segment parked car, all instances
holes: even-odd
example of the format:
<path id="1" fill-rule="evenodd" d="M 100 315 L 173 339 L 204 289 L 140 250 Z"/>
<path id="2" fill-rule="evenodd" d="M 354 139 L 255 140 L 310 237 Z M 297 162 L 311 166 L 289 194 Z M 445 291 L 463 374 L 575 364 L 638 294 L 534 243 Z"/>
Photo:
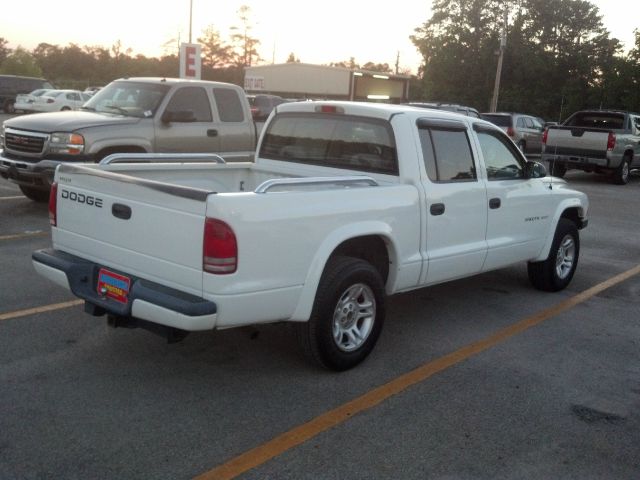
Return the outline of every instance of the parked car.
<path id="1" fill-rule="evenodd" d="M 41 78 L 29 77 L 10 75 L 0 75 L 0 106 L 5 113 L 14 113 L 15 109 L 14 106 L 17 94 L 25 94 L 33 91 L 37 89 L 52 89 L 56 87 L 45 79 Z"/>
<path id="2" fill-rule="evenodd" d="M 74 110 L 78 109 L 87 101 L 91 98 L 91 96 L 83 92 L 76 90 L 51 90 L 38 98 L 32 103 L 31 110 L 37 112 L 48 112 Z"/>
<path id="3" fill-rule="evenodd" d="M 85 87 L 84 93 L 88 94 L 88 95 L 92 96 L 97 92 L 103 88 L 104 87 L 98 86 L 90 86 L 86 88 Z"/>
<path id="4" fill-rule="evenodd" d="M 36 201 L 48 201 L 50 185 L 56 168 L 61 163 L 97 162 L 113 154 L 139 154 L 147 152 L 158 152 L 164 154 L 175 152 L 194 154 L 202 161 L 203 153 L 211 161 L 211 154 L 218 154 L 228 161 L 253 161 L 256 138 L 256 125 L 252 118 L 245 92 L 239 87 L 228 83 L 165 78 L 143 78 L 117 79 L 95 94 L 78 112 L 54 112 L 14 117 L 3 122 L 0 128 L 0 176 L 19 185 L 25 196 Z"/>
<path id="5" fill-rule="evenodd" d="M 254 95 L 247 95 L 254 121 L 265 121 L 273 109 L 276 106 L 286 102 L 286 100 L 280 96 L 264 94 L 258 94 Z"/>
<path id="6" fill-rule="evenodd" d="M 23 112 L 27 113 L 32 111 L 32 104 L 35 102 L 36 98 L 41 96 L 52 90 L 49 89 L 37 89 L 27 94 L 18 94 L 15 101 L 14 106 L 14 110 L 17 112 Z"/>
<path id="7" fill-rule="evenodd" d="M 290 320 L 302 350 L 312 362 L 337 371 L 354 367 L 372 351 L 384 325 L 386 296 L 526 262 L 531 285 L 543 291 L 558 291 L 569 285 L 578 264 L 581 230 L 588 224 L 588 197 L 582 192 L 571 190 L 563 180 L 554 179 L 552 191 L 543 164 L 526 160 L 500 129 L 482 120 L 451 113 L 386 104 L 347 102 L 299 102 L 281 105 L 269 116 L 253 163 L 183 165 L 184 156 L 156 157 L 157 163 L 62 164 L 56 170 L 49 208 L 53 247 L 32 253 L 35 271 L 85 300 L 84 311 L 95 316 L 106 315 L 111 327 L 146 328 L 177 342 L 190 331 L 203 331 Z"/>
<path id="8" fill-rule="evenodd" d="M 422 108 L 428 108 L 448 111 L 461 114 L 475 118 L 480 118 L 480 114 L 476 108 L 470 107 L 462 105 L 450 103 L 432 102 L 411 102 L 405 104 L 407 105 Z"/>
<path id="9" fill-rule="evenodd" d="M 612 110 L 585 110 L 576 112 L 560 125 L 548 126 L 543 137 L 542 161 L 547 161 L 553 175 L 561 177 L 570 169 L 609 175 L 615 184 L 624 185 L 628 183 L 631 170 L 640 168 L 640 113 Z"/>
<path id="10" fill-rule="evenodd" d="M 523 153 L 528 154 L 541 154 L 542 148 L 542 138 L 544 130 L 544 126 L 536 117 L 529 115 L 517 113 L 482 113 L 480 117 L 502 128 Z"/>

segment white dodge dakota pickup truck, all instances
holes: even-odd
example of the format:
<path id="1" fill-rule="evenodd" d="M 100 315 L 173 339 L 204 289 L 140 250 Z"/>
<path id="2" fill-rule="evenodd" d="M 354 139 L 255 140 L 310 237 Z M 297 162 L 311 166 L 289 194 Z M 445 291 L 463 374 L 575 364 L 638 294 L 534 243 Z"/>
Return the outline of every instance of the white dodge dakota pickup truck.
<path id="1" fill-rule="evenodd" d="M 385 298 L 389 295 L 505 267 L 516 262 L 528 262 L 529 281 L 540 290 L 557 291 L 567 286 L 576 270 L 580 245 L 578 231 L 587 225 L 588 200 L 584 194 L 568 188 L 564 180 L 547 177 L 543 165 L 527 161 L 501 129 L 476 118 L 404 106 L 342 102 L 303 102 L 279 105 L 261 132 L 255 163 L 195 163 L 179 156 L 158 162 L 140 163 L 141 158 L 106 159 L 99 165 L 64 164 L 57 169 L 49 207 L 54 248 L 33 252 L 33 262 L 37 271 L 85 300 L 85 311 L 94 315 L 108 315 L 110 325 L 167 330 L 174 340 L 189 331 L 217 329 L 277 321 L 297 322 L 297 336 L 304 351 L 312 361 L 332 370 L 345 370 L 358 364 L 370 353 L 380 334 L 385 316 Z"/>

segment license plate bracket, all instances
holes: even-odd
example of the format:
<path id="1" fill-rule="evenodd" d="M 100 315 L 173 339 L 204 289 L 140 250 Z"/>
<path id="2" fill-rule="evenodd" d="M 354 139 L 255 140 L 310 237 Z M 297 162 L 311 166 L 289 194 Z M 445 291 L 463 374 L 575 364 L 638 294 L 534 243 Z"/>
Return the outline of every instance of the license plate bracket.
<path id="1" fill-rule="evenodd" d="M 131 279 L 128 277 L 111 271 L 105 268 L 101 268 L 98 273 L 97 289 L 97 293 L 102 297 L 108 298 L 123 304 L 127 304 L 131 283 Z"/>

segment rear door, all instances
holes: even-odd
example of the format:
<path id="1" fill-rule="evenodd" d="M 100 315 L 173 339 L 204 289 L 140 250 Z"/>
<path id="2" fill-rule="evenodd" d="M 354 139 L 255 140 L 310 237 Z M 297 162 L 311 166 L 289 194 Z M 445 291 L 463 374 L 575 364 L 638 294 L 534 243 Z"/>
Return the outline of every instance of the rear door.
<path id="1" fill-rule="evenodd" d="M 246 109 L 245 101 L 238 90 L 226 87 L 212 87 L 211 91 L 216 109 L 213 115 L 217 115 L 217 127 L 220 144 L 220 152 L 235 160 L 242 160 L 249 161 L 253 159 L 255 148 L 255 132 L 252 118 L 249 118 L 250 112 Z"/>
<path id="2" fill-rule="evenodd" d="M 466 276 L 480 272 L 486 255 L 487 199 L 485 185 L 477 176 L 478 166 L 473 154 L 466 123 L 461 121 L 429 119 L 419 119 L 418 128 L 423 160 L 425 168 L 421 182 L 425 192 L 427 220 L 423 234 L 423 249 L 427 262 L 427 268 L 423 270 L 422 284 L 432 284 Z"/>

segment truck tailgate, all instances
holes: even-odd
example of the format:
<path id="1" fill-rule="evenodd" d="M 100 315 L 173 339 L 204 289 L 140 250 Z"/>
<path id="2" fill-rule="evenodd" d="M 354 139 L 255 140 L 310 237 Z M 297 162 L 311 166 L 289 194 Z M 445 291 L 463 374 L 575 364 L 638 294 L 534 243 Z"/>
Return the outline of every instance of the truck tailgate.
<path id="1" fill-rule="evenodd" d="M 54 248 L 77 255 L 118 271 L 150 280 L 197 295 L 202 295 L 202 247 L 207 191 L 203 190 L 147 180 L 88 167 L 63 165 L 56 172 L 57 190 L 57 226 L 52 229 Z"/>
<path id="2" fill-rule="evenodd" d="M 609 136 L 609 131 L 601 129 L 592 129 L 580 127 L 570 127 L 555 126 L 549 127 L 545 149 L 545 153 L 549 154 L 564 155 L 572 155 L 597 158 L 605 158 Z"/>

